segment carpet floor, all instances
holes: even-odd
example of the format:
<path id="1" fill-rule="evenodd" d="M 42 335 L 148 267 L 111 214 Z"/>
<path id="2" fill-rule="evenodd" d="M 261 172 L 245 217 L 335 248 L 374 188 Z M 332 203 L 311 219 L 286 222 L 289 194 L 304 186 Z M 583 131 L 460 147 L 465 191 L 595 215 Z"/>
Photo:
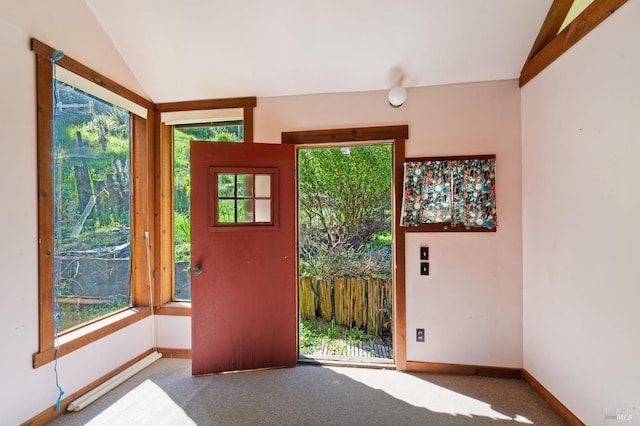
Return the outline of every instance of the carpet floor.
<path id="1" fill-rule="evenodd" d="M 172 425 L 478 425 L 507 425 L 532 424 L 550 426 L 565 424 L 539 396 L 520 380 L 419 373 L 401 373 L 394 370 L 300 365 L 294 368 L 266 370 L 192 377 L 190 360 L 161 359 L 78 413 L 65 413 L 48 424 L 69 426 L 80 425 Z"/>

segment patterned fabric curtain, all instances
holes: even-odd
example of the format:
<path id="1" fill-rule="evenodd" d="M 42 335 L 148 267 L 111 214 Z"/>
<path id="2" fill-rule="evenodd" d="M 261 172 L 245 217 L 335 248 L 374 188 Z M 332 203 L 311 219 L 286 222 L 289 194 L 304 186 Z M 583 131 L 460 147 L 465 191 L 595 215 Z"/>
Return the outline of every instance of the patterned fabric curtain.
<path id="1" fill-rule="evenodd" d="M 401 214 L 401 226 L 416 226 L 420 224 L 441 223 L 450 223 L 454 226 L 494 228 L 497 224 L 495 194 L 495 159 L 478 160 L 465 160 L 408 162 L 404 162 L 404 179 L 403 206 Z"/>
<path id="2" fill-rule="evenodd" d="M 437 223 L 448 222 L 452 221 L 451 180 L 451 172 L 450 161 L 429 161 L 425 162 L 404 162 L 404 176 L 403 209 L 401 215 L 401 226 L 415 226 L 421 223 Z"/>
<path id="3" fill-rule="evenodd" d="M 495 179 L 495 159 L 487 159 L 483 160 L 464 160 L 452 162 L 452 170 L 454 189 L 452 226 L 479 227 L 493 228 L 497 225 L 496 210 Z"/>

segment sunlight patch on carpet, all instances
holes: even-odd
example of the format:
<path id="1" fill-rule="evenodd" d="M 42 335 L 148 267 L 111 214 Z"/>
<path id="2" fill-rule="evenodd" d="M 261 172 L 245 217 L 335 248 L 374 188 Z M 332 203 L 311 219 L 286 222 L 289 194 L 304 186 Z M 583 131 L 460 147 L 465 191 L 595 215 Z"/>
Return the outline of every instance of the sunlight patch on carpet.
<path id="1" fill-rule="evenodd" d="M 150 425 L 157 426 L 161 425 L 192 426 L 196 424 L 158 385 L 147 379 L 89 422 L 86 424 L 92 426 L 104 425 L 115 426 L 127 426 L 134 425 L 139 426 Z"/>
<path id="2" fill-rule="evenodd" d="M 453 416 L 484 417 L 494 420 L 508 420 L 523 423 L 531 423 L 527 418 L 520 416 L 513 418 L 497 411 L 489 404 L 480 400 L 464 395 L 410 375 L 388 370 L 361 369 L 357 368 L 352 369 L 325 367 L 344 375 L 369 387 L 380 390 L 396 398 L 414 406 L 424 408 L 436 413 L 449 414 Z"/>

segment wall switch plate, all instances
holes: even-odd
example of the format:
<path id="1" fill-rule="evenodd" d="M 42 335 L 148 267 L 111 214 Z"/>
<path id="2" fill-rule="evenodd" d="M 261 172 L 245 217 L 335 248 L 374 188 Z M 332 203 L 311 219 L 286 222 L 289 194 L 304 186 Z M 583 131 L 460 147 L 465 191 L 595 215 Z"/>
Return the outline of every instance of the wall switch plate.
<path id="1" fill-rule="evenodd" d="M 420 265 L 420 275 L 429 275 L 429 263 L 427 262 L 422 262 Z"/>
<path id="2" fill-rule="evenodd" d="M 429 260 L 429 247 L 420 247 L 420 260 Z"/>
<path id="3" fill-rule="evenodd" d="M 416 331 L 416 341 L 419 342 L 425 342 L 425 329 L 423 328 L 417 328 Z"/>

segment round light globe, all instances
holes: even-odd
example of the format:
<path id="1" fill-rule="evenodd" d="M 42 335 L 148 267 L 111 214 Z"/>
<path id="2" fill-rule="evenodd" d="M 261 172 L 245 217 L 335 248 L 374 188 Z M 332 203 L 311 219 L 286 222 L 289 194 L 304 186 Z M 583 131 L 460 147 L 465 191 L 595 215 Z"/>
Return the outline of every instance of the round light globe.
<path id="1" fill-rule="evenodd" d="M 395 86 L 389 91 L 388 95 L 388 99 L 389 103 L 392 107 L 397 108 L 401 106 L 405 101 L 407 97 L 406 91 L 403 87 L 399 86 Z"/>

